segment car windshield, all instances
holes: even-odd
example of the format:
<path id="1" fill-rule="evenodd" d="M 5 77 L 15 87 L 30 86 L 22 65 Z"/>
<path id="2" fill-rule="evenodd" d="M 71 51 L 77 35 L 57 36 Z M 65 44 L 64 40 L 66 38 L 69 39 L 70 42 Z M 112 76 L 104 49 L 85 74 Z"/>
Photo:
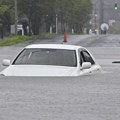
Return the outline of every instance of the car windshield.
<path id="1" fill-rule="evenodd" d="M 37 48 L 39 49 L 25 49 L 21 52 L 23 53 L 20 53 L 13 63 L 15 65 L 48 65 L 63 66 L 76 67 L 77 65 L 76 55 L 76 51 L 74 50 L 57 49 L 43 49 Z"/>

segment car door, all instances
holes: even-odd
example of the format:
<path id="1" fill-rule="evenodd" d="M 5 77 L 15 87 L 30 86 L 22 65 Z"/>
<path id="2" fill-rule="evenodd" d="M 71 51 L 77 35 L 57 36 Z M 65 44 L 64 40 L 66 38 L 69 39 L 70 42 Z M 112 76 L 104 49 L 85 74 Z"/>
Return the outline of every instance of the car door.
<path id="1" fill-rule="evenodd" d="M 100 66 L 97 64 L 96 63 L 92 56 L 91 55 L 87 50 L 83 49 L 79 52 L 80 56 L 79 54 L 80 58 L 80 67 L 82 67 L 83 62 L 90 62 L 91 64 L 91 68 L 82 70 L 82 69 L 80 70 L 84 73 L 91 73 L 98 72 L 100 70 Z"/>

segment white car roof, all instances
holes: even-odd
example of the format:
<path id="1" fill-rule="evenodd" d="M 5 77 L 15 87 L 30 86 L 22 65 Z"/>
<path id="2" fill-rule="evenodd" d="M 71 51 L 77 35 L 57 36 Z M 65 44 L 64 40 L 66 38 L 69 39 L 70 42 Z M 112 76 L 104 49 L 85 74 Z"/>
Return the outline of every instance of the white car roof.
<path id="1" fill-rule="evenodd" d="M 80 48 L 84 48 L 83 47 L 74 45 L 70 45 L 60 44 L 34 44 L 24 47 L 27 48 L 47 48 L 60 49 L 65 49 L 72 50 L 76 50 Z"/>

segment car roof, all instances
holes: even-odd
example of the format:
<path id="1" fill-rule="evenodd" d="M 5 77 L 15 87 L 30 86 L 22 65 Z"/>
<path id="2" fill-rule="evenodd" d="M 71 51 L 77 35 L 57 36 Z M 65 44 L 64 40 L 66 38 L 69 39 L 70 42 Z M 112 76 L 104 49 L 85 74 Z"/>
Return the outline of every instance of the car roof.
<path id="1" fill-rule="evenodd" d="M 80 48 L 82 48 L 84 47 L 73 45 L 59 44 L 33 44 L 25 47 L 26 48 L 44 48 L 57 49 L 65 49 L 72 50 L 76 50 Z"/>

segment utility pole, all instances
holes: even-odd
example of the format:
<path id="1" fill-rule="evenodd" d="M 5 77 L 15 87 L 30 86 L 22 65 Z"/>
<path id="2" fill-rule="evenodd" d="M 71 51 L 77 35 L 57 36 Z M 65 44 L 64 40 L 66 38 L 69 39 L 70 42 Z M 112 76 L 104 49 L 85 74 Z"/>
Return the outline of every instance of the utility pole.
<path id="1" fill-rule="evenodd" d="M 56 34 L 58 34 L 58 0 L 54 1 L 56 2 L 55 7 L 55 20 L 56 18 L 55 22 L 56 21 L 55 25 L 56 23 Z"/>
<path id="2" fill-rule="evenodd" d="M 18 16 L 17 7 L 17 0 L 14 0 L 15 13 L 15 35 L 17 35 L 17 26 L 18 22 L 17 24 L 18 20 Z"/>
<path id="3" fill-rule="evenodd" d="M 100 27 L 102 23 L 103 25 L 104 20 L 104 0 L 99 0 L 99 6 L 100 10 L 99 8 L 100 14 L 100 23 L 99 21 Z"/>
<path id="4" fill-rule="evenodd" d="M 58 34 L 58 15 L 56 13 L 56 34 Z"/>
<path id="5" fill-rule="evenodd" d="M 97 28 L 97 15 L 96 4 L 98 3 L 95 3 L 94 6 L 95 6 L 94 13 L 94 17 L 95 29 Z"/>

